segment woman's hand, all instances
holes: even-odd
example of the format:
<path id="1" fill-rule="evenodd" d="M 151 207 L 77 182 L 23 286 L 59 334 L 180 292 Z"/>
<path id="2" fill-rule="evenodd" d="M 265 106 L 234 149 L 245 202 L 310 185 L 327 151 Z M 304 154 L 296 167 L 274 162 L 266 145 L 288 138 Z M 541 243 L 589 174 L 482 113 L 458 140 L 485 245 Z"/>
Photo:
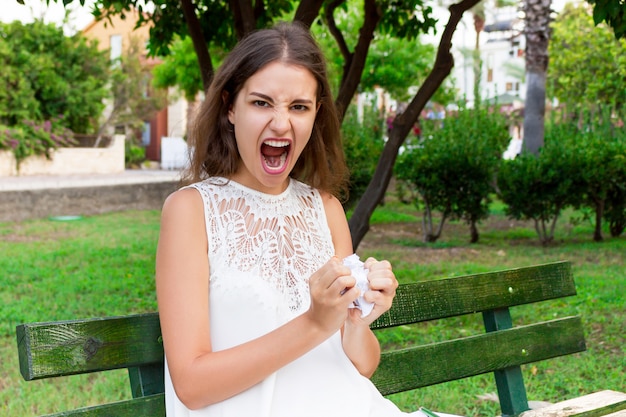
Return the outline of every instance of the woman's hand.
<path id="1" fill-rule="evenodd" d="M 356 321 L 366 322 L 361 324 L 370 324 L 390 308 L 396 293 L 396 289 L 398 286 L 398 282 L 393 272 L 391 264 L 387 260 L 379 261 L 371 257 L 364 262 L 364 266 L 368 271 L 369 290 L 362 295 L 366 301 L 374 303 L 374 307 L 369 315 L 362 317 L 360 310 L 356 309 L 350 313 L 350 320 L 354 325 Z"/>
<path id="2" fill-rule="evenodd" d="M 318 325 L 321 329 L 331 334 L 340 329 L 344 324 L 347 318 L 349 307 L 360 295 L 359 290 L 355 285 L 357 280 L 352 276 L 349 268 L 343 265 L 339 258 L 335 256 L 310 277 L 309 282 L 311 301 L 311 305 L 307 313 L 312 321 Z"/>

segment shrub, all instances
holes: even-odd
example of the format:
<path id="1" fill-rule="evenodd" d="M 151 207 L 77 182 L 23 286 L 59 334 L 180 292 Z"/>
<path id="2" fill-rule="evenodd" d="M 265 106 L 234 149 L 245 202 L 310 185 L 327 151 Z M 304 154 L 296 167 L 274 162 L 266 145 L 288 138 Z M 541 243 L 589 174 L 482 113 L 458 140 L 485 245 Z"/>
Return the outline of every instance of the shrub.
<path id="1" fill-rule="evenodd" d="M 505 212 L 509 217 L 520 220 L 533 220 L 540 241 L 545 245 L 553 240 L 556 223 L 563 209 L 570 205 L 578 205 L 581 197 L 581 162 L 577 144 L 580 139 L 580 133 L 574 124 L 560 123 L 561 124 L 549 123 L 545 131 L 545 144 L 538 156 L 528 153 L 523 153 L 513 160 L 503 161 L 497 177 L 498 195 L 506 205 Z"/>
<path id="2" fill-rule="evenodd" d="M 25 120 L 33 120 L 41 123 L 63 113 L 62 125 L 78 133 L 91 133 L 95 131 L 98 119 L 104 107 L 103 99 L 108 95 L 107 86 L 110 62 L 107 53 L 98 49 L 96 43 L 88 42 L 82 33 L 69 37 L 63 33 L 63 29 L 52 24 L 47 24 L 40 20 L 26 24 L 16 21 L 8 24 L 0 23 L 0 81 L 4 87 L 0 90 L 0 124 L 15 126 Z"/>
<path id="3" fill-rule="evenodd" d="M 31 156 L 42 155 L 49 159 L 51 156 L 51 151 L 60 147 L 72 146 L 76 144 L 73 133 L 62 125 L 62 116 L 51 120 L 47 120 L 42 123 L 26 120 L 21 125 L 10 127 L 0 125 L 0 149 L 9 150 L 14 154 L 18 171 L 21 163 L 25 159 Z"/>
<path id="4" fill-rule="evenodd" d="M 504 116 L 480 107 L 479 109 L 463 109 L 457 114 L 446 118 L 440 128 L 423 121 L 424 139 L 409 142 L 407 148 L 400 156 L 396 165 L 395 174 L 398 179 L 409 183 L 407 188 L 416 190 L 419 198 L 414 201 L 417 206 L 423 205 L 424 241 L 433 242 L 439 238 L 445 222 L 449 218 L 463 219 L 470 227 L 470 242 L 477 242 L 479 238 L 477 227 L 477 223 L 488 216 L 489 195 L 494 191 L 493 185 L 500 156 L 503 152 L 509 139 Z M 435 210 L 443 214 L 436 232 L 432 217 Z"/>
<path id="5" fill-rule="evenodd" d="M 138 168 L 146 159 L 146 152 L 145 147 L 138 145 L 136 141 L 132 139 L 126 138 L 125 143 L 125 164 L 126 168 Z"/>
<path id="6" fill-rule="evenodd" d="M 366 106 L 361 121 L 358 116 L 356 106 L 349 106 L 342 125 L 343 147 L 350 174 L 349 197 L 344 204 L 345 209 L 353 208 L 363 194 L 373 175 L 384 146 L 383 133 L 383 119 L 372 107 Z"/>
<path id="7" fill-rule="evenodd" d="M 616 128 L 610 114 L 613 112 L 606 109 L 596 114 L 589 113 L 585 119 L 584 127 L 580 132 L 576 145 L 578 152 L 578 163 L 580 164 L 581 190 L 581 198 L 578 205 L 591 210 L 595 213 L 595 227 L 593 239 L 599 241 L 603 240 L 602 231 L 602 219 L 608 220 L 612 235 L 621 234 L 625 220 L 624 206 L 626 183 L 626 135 L 623 128 Z"/>

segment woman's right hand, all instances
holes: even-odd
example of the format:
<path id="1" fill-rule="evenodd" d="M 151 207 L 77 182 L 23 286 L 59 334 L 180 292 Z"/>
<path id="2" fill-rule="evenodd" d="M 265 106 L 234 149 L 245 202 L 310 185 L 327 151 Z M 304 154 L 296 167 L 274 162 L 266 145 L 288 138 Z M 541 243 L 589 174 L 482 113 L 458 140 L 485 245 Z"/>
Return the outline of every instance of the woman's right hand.
<path id="1" fill-rule="evenodd" d="M 309 279 L 309 283 L 311 302 L 310 308 L 307 313 L 312 321 L 319 326 L 320 329 L 331 334 L 340 329 L 344 324 L 348 316 L 349 306 L 357 299 L 360 294 L 360 290 L 355 286 L 356 280 L 351 274 L 351 270 L 343 264 L 339 258 L 334 256 L 316 272 Z"/>

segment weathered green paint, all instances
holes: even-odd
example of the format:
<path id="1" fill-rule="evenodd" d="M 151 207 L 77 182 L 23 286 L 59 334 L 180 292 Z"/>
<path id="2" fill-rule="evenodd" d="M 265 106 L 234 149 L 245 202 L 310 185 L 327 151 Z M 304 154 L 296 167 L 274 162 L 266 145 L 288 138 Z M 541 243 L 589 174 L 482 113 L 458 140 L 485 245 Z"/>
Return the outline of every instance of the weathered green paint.
<path id="1" fill-rule="evenodd" d="M 96 406 L 82 408 L 70 411 L 62 412 L 46 416 L 47 417 L 161 417 L 165 417 L 165 408 L 164 393 L 155 395 Z"/>
<path id="2" fill-rule="evenodd" d="M 503 416 L 510 416 L 518 414 L 529 409 L 528 401 L 522 373 L 520 366 L 513 366 L 503 369 L 494 371 L 494 375 L 500 404 Z M 511 313 L 507 307 L 483 312 L 483 320 L 486 332 L 494 332 L 500 330 L 513 328 Z"/>
<path id="3" fill-rule="evenodd" d="M 572 295 L 576 293 L 570 265 L 567 261 L 552 264 L 400 285 L 392 309 L 371 326 L 376 329 L 474 313 L 482 311 L 487 333 L 384 353 L 379 368 L 372 379 L 381 392 L 386 395 L 488 372 L 495 372 L 504 413 L 517 414 L 525 401 L 525 389 L 519 371 L 520 365 L 584 350 L 585 344 L 580 317 L 570 317 L 513 328 L 508 307 Z M 16 329 L 20 369 L 24 378 L 28 380 L 122 368 L 128 368 L 133 400 L 61 413 L 54 416 L 114 416 L 119 417 L 164 416 L 163 395 L 163 349 L 157 312 L 138 315 L 57 322 L 22 324 Z"/>
<path id="4" fill-rule="evenodd" d="M 128 368 L 129 378 L 132 394 L 134 398 L 141 397 L 164 392 L 164 363 L 150 364 L 138 367 L 134 367 Z"/>
<path id="5" fill-rule="evenodd" d="M 380 365 L 372 379 L 380 391 L 385 395 L 490 372 L 554 357 L 582 351 L 585 347 L 581 321 L 579 317 L 568 317 L 537 324 L 521 326 L 510 329 L 425 345 L 384 353 Z"/>
<path id="6" fill-rule="evenodd" d="M 154 313 L 129 316 L 66 321 L 51 323 L 20 324 L 16 330 L 21 372 L 25 380 L 29 380 L 113 369 L 126 368 L 139 365 L 163 362 L 163 350 L 158 315 Z"/>
<path id="7" fill-rule="evenodd" d="M 406 284 L 399 287 L 392 308 L 373 323 L 372 328 L 382 328 L 497 309 L 574 295 L 576 292 L 570 262 L 557 262 L 549 264 L 443 279 Z"/>

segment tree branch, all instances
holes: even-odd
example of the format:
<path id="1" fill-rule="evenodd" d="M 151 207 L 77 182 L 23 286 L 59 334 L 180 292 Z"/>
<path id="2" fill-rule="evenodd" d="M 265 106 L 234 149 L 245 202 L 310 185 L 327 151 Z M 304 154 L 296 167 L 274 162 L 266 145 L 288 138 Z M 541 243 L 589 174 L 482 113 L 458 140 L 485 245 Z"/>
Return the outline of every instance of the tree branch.
<path id="1" fill-rule="evenodd" d="M 345 69 L 349 66 L 352 59 L 352 53 L 350 52 L 344 37 L 338 27 L 334 18 L 334 10 L 345 1 L 341 0 L 336 0 L 331 2 L 325 7 L 324 14 L 324 19 L 330 33 L 335 40 L 342 56 L 344 59 L 344 79 L 345 77 Z"/>
<path id="2" fill-rule="evenodd" d="M 344 73 L 336 100 L 336 105 L 339 112 L 340 120 L 343 120 L 345 112 L 356 92 L 364 69 L 368 53 L 369 47 L 374 36 L 374 32 L 382 17 L 382 9 L 377 5 L 375 0 L 365 0 L 364 5 L 364 21 L 362 27 L 360 28 L 358 41 L 350 60 L 345 62 Z"/>
<path id="3" fill-rule="evenodd" d="M 313 22 L 317 17 L 324 2 L 324 0 L 303 0 L 299 2 L 296 12 L 294 16 L 294 21 L 298 21 L 304 24 L 309 28 Z"/>
<path id="4" fill-rule="evenodd" d="M 256 23 L 255 14 L 250 0 L 230 0 L 229 3 L 234 16 L 235 27 L 237 38 L 240 39 L 248 33 L 252 31 L 256 28 Z"/>
<path id="5" fill-rule="evenodd" d="M 450 73 L 454 64 L 453 56 L 450 51 L 452 44 L 452 37 L 464 13 L 481 0 L 463 0 L 449 7 L 450 16 L 441 37 L 434 66 L 430 73 L 405 111 L 394 120 L 394 125 L 391 131 L 372 179 L 363 195 L 359 201 L 349 221 L 349 226 L 351 231 L 353 246 L 355 251 L 369 229 L 369 220 L 374 210 L 384 196 L 389 184 L 399 149 L 425 105 Z"/>
<path id="6" fill-rule="evenodd" d="M 200 69 L 204 91 L 206 91 L 211 83 L 214 71 L 209 51 L 202 30 L 200 22 L 196 14 L 195 6 L 191 0 L 181 0 L 181 5 L 184 17 L 187 24 L 189 34 L 192 40 Z"/>

